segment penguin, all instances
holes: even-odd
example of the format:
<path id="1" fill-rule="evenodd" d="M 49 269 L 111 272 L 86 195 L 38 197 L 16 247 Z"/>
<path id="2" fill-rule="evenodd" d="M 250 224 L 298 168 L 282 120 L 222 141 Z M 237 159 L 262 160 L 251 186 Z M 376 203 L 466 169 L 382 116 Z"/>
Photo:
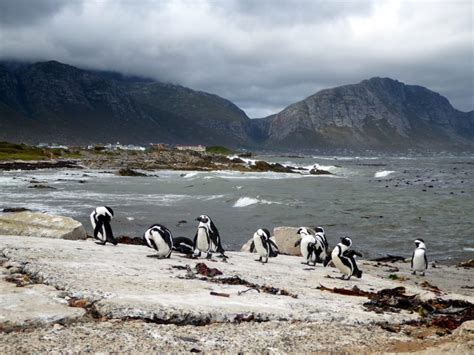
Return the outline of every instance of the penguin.
<path id="1" fill-rule="evenodd" d="M 159 258 L 170 258 L 172 252 L 173 246 L 173 240 L 172 236 L 171 231 L 164 226 L 160 224 L 154 224 L 147 229 L 144 234 L 143 238 L 147 246 L 156 250 Z"/>
<path id="2" fill-rule="evenodd" d="M 176 251 L 185 254 L 190 255 L 188 254 L 193 254 L 193 242 L 191 239 L 184 237 L 175 237 L 177 238 L 173 238 L 173 251 Z"/>
<path id="3" fill-rule="evenodd" d="M 227 258 L 224 254 L 224 250 L 221 244 L 221 239 L 218 231 L 216 227 L 210 217 L 206 215 L 202 215 L 195 219 L 200 222 L 197 229 L 193 242 L 194 256 L 199 257 L 202 251 L 206 253 L 206 258 L 211 259 L 212 257 L 212 253 L 216 252 L 220 253 L 222 257 Z"/>
<path id="4" fill-rule="evenodd" d="M 327 266 L 331 259 L 329 251 L 329 244 L 325 235 L 325 232 L 323 227 L 319 226 L 314 228 L 315 234 L 314 236 L 316 241 L 317 247 L 316 246 L 317 256 L 318 262 L 323 263 L 324 266 Z"/>
<path id="5" fill-rule="evenodd" d="M 302 263 L 305 264 L 315 266 L 317 257 L 316 242 L 315 238 L 306 227 L 300 227 L 297 232 L 301 237 L 301 239 L 297 241 L 294 245 L 295 247 L 300 246 L 300 251 L 303 257 L 306 261 Z"/>
<path id="6" fill-rule="evenodd" d="M 270 232 L 266 229 L 263 228 L 256 231 L 253 236 L 253 240 L 250 247 L 250 252 L 256 251 L 261 256 L 255 261 L 259 261 L 263 264 L 267 263 L 269 257 L 276 257 L 279 252 L 278 247 L 274 241 L 271 238 Z M 265 257 L 265 261 L 261 260 Z"/>
<path id="7" fill-rule="evenodd" d="M 414 241 L 416 247 L 413 253 L 411 260 L 411 264 L 412 274 L 415 275 L 417 271 L 420 272 L 421 276 L 425 276 L 425 272 L 428 267 L 428 263 L 426 255 L 426 247 L 423 239 L 420 238 Z"/>
<path id="8" fill-rule="evenodd" d="M 113 244 L 113 245 L 117 245 L 117 241 L 113 235 L 111 227 L 110 222 L 114 215 L 112 208 L 105 206 L 100 206 L 95 209 L 90 215 L 91 224 L 94 230 L 93 234 L 94 238 L 99 240 L 98 244 L 105 245 L 107 241 Z"/>
<path id="9" fill-rule="evenodd" d="M 334 264 L 339 270 L 343 274 L 340 279 L 344 280 L 346 276 L 348 281 L 353 275 L 360 279 L 362 276 L 362 271 L 358 269 L 354 256 L 355 255 L 362 257 L 363 255 L 353 250 L 349 250 L 352 245 L 352 241 L 348 236 L 341 238 L 341 242 L 336 245 L 331 254 L 332 260 Z"/>

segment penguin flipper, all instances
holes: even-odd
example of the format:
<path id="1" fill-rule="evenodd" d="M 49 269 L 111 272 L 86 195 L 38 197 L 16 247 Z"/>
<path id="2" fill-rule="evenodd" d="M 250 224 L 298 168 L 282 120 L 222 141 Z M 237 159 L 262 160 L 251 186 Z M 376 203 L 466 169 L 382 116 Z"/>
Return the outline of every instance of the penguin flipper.
<path id="1" fill-rule="evenodd" d="M 255 252 L 255 245 L 254 241 L 252 241 L 250 247 L 250 251 L 251 253 Z"/>
<path id="2" fill-rule="evenodd" d="M 428 263 L 426 255 L 426 253 L 424 253 L 425 268 L 426 270 L 428 267 Z"/>
<path id="3" fill-rule="evenodd" d="M 416 252 L 413 252 L 411 260 L 411 269 L 413 269 L 413 264 L 415 253 Z"/>
<path id="4" fill-rule="evenodd" d="M 276 257 L 279 253 L 279 249 L 277 245 L 272 239 L 268 239 L 270 250 L 270 257 Z"/>
<path id="5" fill-rule="evenodd" d="M 296 243 L 295 241 L 294 247 L 298 247 L 301 243 L 301 239 L 299 239 Z"/>

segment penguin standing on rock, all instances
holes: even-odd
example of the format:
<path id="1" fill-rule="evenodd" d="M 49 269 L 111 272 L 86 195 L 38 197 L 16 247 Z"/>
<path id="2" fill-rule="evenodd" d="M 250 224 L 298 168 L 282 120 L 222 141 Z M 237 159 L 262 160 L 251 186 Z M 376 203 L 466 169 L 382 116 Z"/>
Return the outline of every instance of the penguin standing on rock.
<path id="1" fill-rule="evenodd" d="M 279 252 L 278 247 L 275 242 L 271 239 L 270 232 L 266 229 L 261 228 L 256 231 L 253 236 L 253 240 L 250 247 L 250 252 L 256 251 L 261 256 L 255 261 L 259 261 L 264 264 L 268 262 L 268 257 L 276 257 Z M 265 261 L 261 260 L 265 257 Z"/>
<path id="2" fill-rule="evenodd" d="M 100 206 L 93 211 L 90 216 L 91 223 L 94 230 L 93 234 L 94 238 L 99 240 L 98 244 L 105 245 L 107 241 L 113 244 L 113 245 L 117 245 L 117 240 L 114 238 L 110 223 L 110 222 L 114 215 L 112 208 L 105 206 Z"/>
<path id="3" fill-rule="evenodd" d="M 348 236 L 341 238 L 341 242 L 337 244 L 333 250 L 331 255 L 333 263 L 339 270 L 343 274 L 340 279 L 344 280 L 347 275 L 347 280 L 349 280 L 351 276 L 355 276 L 360 279 L 362 275 L 362 271 L 358 269 L 354 255 L 361 257 L 363 255 L 353 250 L 349 250 L 352 245 L 352 241 Z"/>
<path id="4" fill-rule="evenodd" d="M 195 219 L 200 222 L 197 229 L 193 242 L 194 256 L 199 257 L 202 251 L 206 253 L 206 258 L 211 259 L 213 254 L 211 253 L 216 252 L 220 253 L 222 257 L 227 258 L 224 254 L 224 250 L 221 244 L 221 240 L 219 232 L 210 217 L 206 215 L 202 215 Z"/>
<path id="5" fill-rule="evenodd" d="M 414 241 L 416 248 L 413 253 L 411 260 L 411 264 L 412 274 L 416 275 L 417 270 L 423 277 L 425 274 L 425 272 L 428 266 L 428 263 L 426 255 L 426 248 L 423 238 L 422 240 L 421 238 Z"/>
<path id="6" fill-rule="evenodd" d="M 306 227 L 300 227 L 297 232 L 301 237 L 301 239 L 297 241 L 294 245 L 295 247 L 300 246 L 300 251 L 305 261 L 301 263 L 305 264 L 315 266 L 317 257 L 316 258 L 317 253 L 316 248 L 316 239 Z"/>
<path id="7" fill-rule="evenodd" d="M 172 252 L 173 246 L 173 240 L 172 236 L 171 231 L 164 226 L 160 224 L 154 224 L 148 228 L 145 232 L 143 237 L 145 242 L 148 247 L 155 249 L 158 253 L 158 258 L 170 258 Z"/>

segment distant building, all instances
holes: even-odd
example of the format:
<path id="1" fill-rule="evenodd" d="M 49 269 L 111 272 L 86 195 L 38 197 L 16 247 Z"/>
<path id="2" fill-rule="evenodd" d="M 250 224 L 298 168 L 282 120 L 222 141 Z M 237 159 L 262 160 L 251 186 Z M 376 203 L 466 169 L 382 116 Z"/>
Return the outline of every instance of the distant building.
<path id="1" fill-rule="evenodd" d="M 206 150 L 206 146 L 200 145 L 190 146 L 192 145 L 178 145 L 177 144 L 176 149 L 182 151 L 189 150 L 199 152 L 205 152 Z"/>

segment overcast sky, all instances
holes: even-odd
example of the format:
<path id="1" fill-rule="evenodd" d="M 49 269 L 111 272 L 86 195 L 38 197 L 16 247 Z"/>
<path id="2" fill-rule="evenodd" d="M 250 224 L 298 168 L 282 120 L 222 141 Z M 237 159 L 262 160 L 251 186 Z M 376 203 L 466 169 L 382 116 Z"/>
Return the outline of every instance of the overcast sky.
<path id="1" fill-rule="evenodd" d="M 174 1 L 128 0 L 0 0 L 0 58 L 28 60 L 56 60 L 80 67 L 118 71 L 146 76 L 217 94 L 233 101 L 251 117 L 261 117 L 271 114 L 324 88 L 357 82 L 375 76 L 390 77 L 406 83 L 423 85 L 446 96 L 456 108 L 466 111 L 474 109 L 474 43 L 473 2 L 469 0 L 410 1 L 266 0 L 178 0 Z"/>

